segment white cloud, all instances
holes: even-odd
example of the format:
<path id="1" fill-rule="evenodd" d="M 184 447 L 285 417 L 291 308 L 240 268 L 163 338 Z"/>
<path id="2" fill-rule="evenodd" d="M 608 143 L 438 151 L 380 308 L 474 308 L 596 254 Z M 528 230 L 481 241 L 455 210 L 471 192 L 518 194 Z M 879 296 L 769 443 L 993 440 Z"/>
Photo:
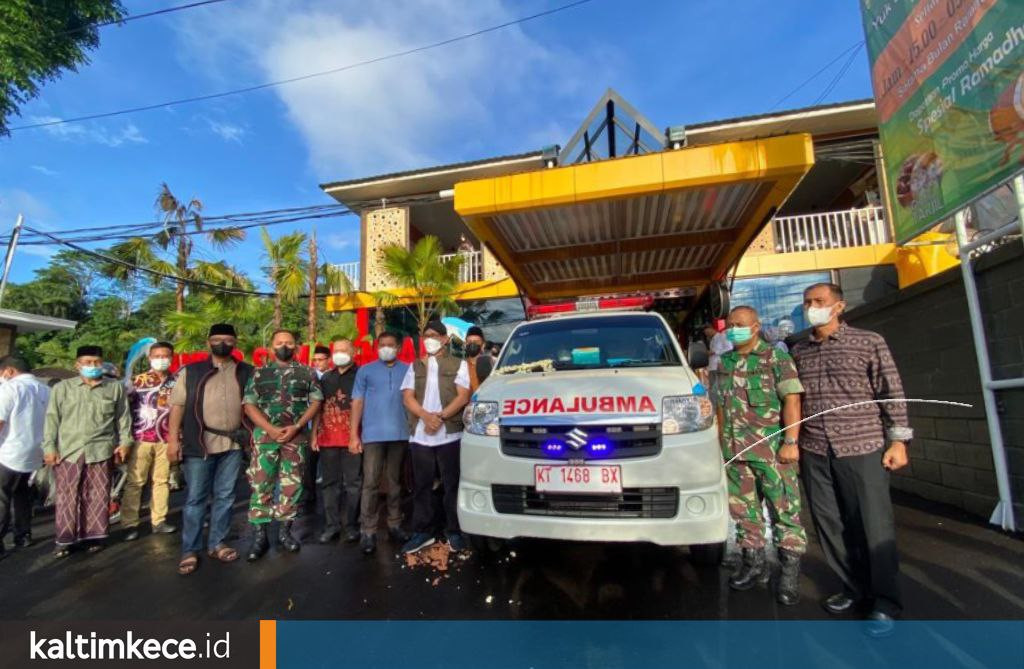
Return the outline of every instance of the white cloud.
<path id="1" fill-rule="evenodd" d="M 431 50 L 271 89 L 307 145 L 313 169 L 324 180 L 371 172 L 397 170 L 493 154 L 497 150 L 521 151 L 540 148 L 529 143 L 537 129 L 560 128 L 565 124 L 562 108 L 579 114 L 577 98 L 596 99 L 606 86 L 588 80 L 578 55 L 554 45 L 539 42 L 517 25 Z M 509 21 L 528 12 L 514 3 L 500 0 L 437 0 L 427 3 L 405 0 L 375 3 L 353 1 L 301 3 L 276 0 L 254 0 L 243 10 L 227 5 L 209 10 L 212 18 L 185 17 L 177 23 L 182 43 L 179 56 L 190 70 L 206 72 L 218 85 L 236 86 L 295 77 L 377 58 Z M 549 137 L 543 144 L 565 142 L 565 136 Z M 591 65 L 606 73 L 613 66 Z"/>
<path id="2" fill-rule="evenodd" d="M 0 190 L 0 230 L 6 239 L 7 231 L 13 227 L 19 214 L 24 216 L 26 226 L 44 229 L 51 229 L 54 213 L 50 206 L 31 193 L 21 189 Z M 54 254 L 60 248 L 55 245 L 40 246 L 20 244 L 17 248 L 16 253 L 48 258 Z"/>
<path id="3" fill-rule="evenodd" d="M 129 144 L 141 144 L 148 143 L 148 139 L 144 136 L 136 125 L 132 123 L 128 123 L 116 129 L 111 129 L 102 124 L 94 122 L 76 122 L 45 126 L 41 128 L 57 140 L 85 143 L 95 143 L 114 148 Z M 56 116 L 32 116 L 33 123 L 46 123 L 61 120 Z"/>
<path id="4" fill-rule="evenodd" d="M 326 240 L 328 248 L 336 250 L 345 250 L 355 245 L 358 241 L 358 232 L 356 232 L 356 237 L 352 237 L 335 233 L 328 236 Z"/>
<path id="5" fill-rule="evenodd" d="M 226 122 L 221 122 L 207 117 L 203 117 L 210 131 L 222 138 L 225 141 L 241 144 L 243 136 L 248 132 L 241 126 Z"/>
<path id="6" fill-rule="evenodd" d="M 30 168 L 46 176 L 55 176 L 59 173 L 42 165 L 31 165 Z"/>

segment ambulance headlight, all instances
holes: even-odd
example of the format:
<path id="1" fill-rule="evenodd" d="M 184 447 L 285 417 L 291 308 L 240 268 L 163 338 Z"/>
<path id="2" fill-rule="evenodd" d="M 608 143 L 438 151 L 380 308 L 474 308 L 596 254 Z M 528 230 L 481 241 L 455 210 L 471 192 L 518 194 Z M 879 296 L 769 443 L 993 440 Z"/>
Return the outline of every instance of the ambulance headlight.
<path id="1" fill-rule="evenodd" d="M 499 411 L 497 402 L 481 401 L 483 402 L 471 402 L 465 409 L 463 418 L 466 432 L 477 435 L 499 436 L 499 427 L 498 423 Z"/>
<path id="2" fill-rule="evenodd" d="M 662 418 L 662 434 L 667 435 L 694 432 L 710 428 L 713 422 L 714 411 L 710 400 L 706 393 L 696 395 L 668 396 L 663 398 Z"/>

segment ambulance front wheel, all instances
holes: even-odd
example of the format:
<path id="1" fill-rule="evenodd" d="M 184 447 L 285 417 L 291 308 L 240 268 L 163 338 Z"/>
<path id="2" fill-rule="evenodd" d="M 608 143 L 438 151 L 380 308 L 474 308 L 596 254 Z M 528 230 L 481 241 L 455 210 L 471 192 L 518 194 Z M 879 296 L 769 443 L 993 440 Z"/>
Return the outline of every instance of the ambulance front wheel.
<path id="1" fill-rule="evenodd" d="M 689 548 L 691 560 L 696 564 L 702 566 L 717 566 L 722 562 L 725 552 L 726 545 L 724 541 L 719 543 L 691 545 Z"/>
<path id="2" fill-rule="evenodd" d="M 502 551 L 506 545 L 506 541 L 498 538 L 478 535 L 468 535 L 473 551 L 482 556 L 492 556 Z"/>

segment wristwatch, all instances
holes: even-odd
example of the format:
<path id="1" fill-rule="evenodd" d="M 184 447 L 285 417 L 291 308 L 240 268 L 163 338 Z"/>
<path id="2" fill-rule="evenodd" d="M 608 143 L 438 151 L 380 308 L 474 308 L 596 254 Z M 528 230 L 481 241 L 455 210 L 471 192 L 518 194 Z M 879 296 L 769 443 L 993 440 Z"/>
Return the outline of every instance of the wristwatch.
<path id="1" fill-rule="evenodd" d="M 786 436 L 782 442 L 786 445 L 795 445 L 799 442 L 798 441 L 797 439 L 792 437 Z"/>

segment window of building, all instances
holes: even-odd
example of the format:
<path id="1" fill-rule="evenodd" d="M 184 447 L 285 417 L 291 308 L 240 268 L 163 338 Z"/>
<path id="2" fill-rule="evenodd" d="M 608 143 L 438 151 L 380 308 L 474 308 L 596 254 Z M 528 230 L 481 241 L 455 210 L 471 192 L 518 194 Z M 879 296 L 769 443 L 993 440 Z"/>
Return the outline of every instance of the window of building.
<path id="1" fill-rule="evenodd" d="M 804 318 L 803 305 L 803 291 L 810 285 L 820 282 L 828 282 L 832 279 L 827 271 L 786 275 L 754 277 L 735 280 L 731 293 L 731 306 L 745 305 L 754 307 L 758 311 L 763 325 L 776 327 L 782 319 L 791 320 L 795 327 L 794 331 L 798 332 L 810 326 Z"/>

